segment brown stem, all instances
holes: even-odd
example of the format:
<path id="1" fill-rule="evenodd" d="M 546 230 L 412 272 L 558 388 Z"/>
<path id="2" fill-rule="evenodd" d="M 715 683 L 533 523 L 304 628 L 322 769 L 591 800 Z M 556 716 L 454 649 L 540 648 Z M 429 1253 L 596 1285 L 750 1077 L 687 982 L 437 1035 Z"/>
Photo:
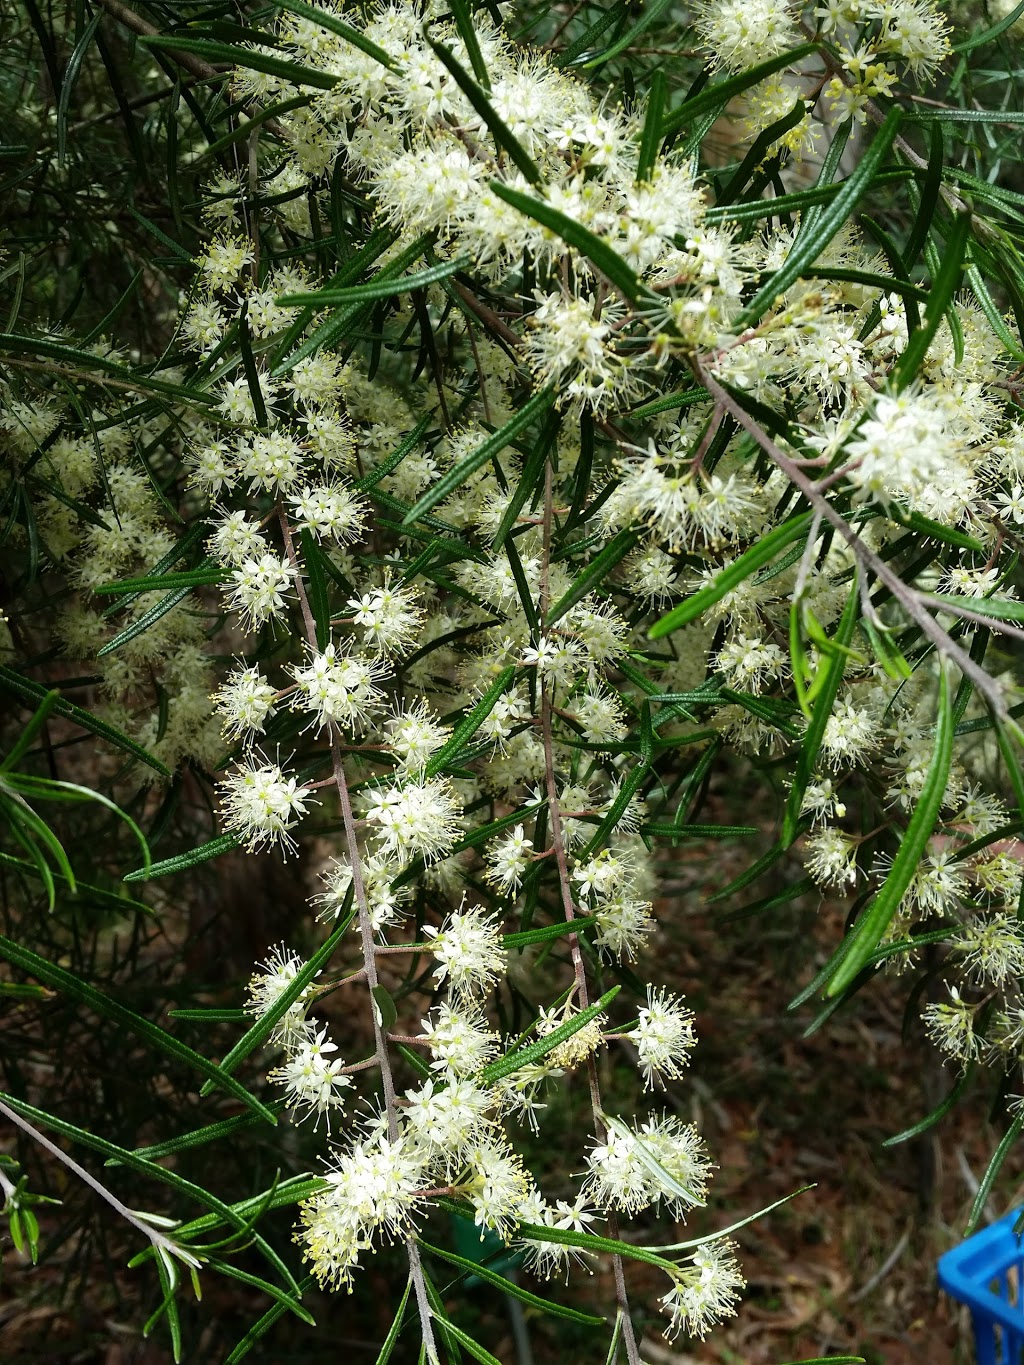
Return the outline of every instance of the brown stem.
<path id="1" fill-rule="evenodd" d="M 98 0 L 108 13 L 131 31 L 141 36 L 150 36 L 158 34 L 160 30 L 119 0 Z M 171 48 L 166 50 L 175 62 L 198 78 L 204 80 L 221 77 L 227 73 L 218 69 L 204 61 L 197 55 Z"/>

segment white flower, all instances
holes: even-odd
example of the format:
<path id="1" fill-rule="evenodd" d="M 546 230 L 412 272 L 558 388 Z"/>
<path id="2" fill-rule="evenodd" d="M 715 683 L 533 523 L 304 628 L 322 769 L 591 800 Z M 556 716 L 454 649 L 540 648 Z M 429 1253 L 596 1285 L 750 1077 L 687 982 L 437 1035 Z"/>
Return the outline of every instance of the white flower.
<path id="1" fill-rule="evenodd" d="M 366 506 L 346 489 L 336 485 L 310 487 L 306 485 L 297 493 L 290 494 L 289 499 L 295 524 L 299 530 L 307 530 L 318 539 L 342 544 L 358 540 L 363 534 Z"/>
<path id="2" fill-rule="evenodd" d="M 614 1121 L 603 1142 L 597 1142 L 588 1154 L 588 1173 L 583 1192 L 589 1200 L 606 1209 L 616 1209 L 632 1214 L 654 1203 L 665 1202 L 673 1216 L 680 1219 L 693 1208 L 704 1205 L 711 1168 L 703 1142 L 692 1125 L 684 1125 L 675 1115 L 646 1120 L 638 1129 L 630 1128 L 620 1121 Z"/>
<path id="3" fill-rule="evenodd" d="M 639 1024 L 630 1036 L 636 1043 L 639 1062 L 645 1078 L 645 1089 L 650 1088 L 656 1075 L 662 1079 L 679 1079 L 689 1060 L 689 1054 L 696 1042 L 693 1013 L 682 1004 L 682 999 L 663 988 L 657 989 L 647 985 L 648 1006 L 639 1010 Z"/>
<path id="4" fill-rule="evenodd" d="M 402 870 L 402 864 L 391 860 L 387 856 L 373 855 L 360 860 L 360 869 L 372 930 L 378 933 L 401 918 L 403 903 L 411 899 L 414 890 L 410 885 L 395 887 L 393 883 Z M 322 904 L 324 908 L 317 918 L 338 917 L 346 903 L 352 888 L 352 867 L 346 858 L 331 859 L 320 875 L 326 890 L 312 898 L 313 903 Z"/>
<path id="5" fill-rule="evenodd" d="M 475 1221 L 480 1228 L 492 1230 L 507 1243 L 511 1238 L 519 1221 L 521 1208 L 531 1185 L 531 1180 L 522 1163 L 522 1159 L 505 1144 L 496 1139 L 479 1142 L 467 1157 L 473 1174 L 466 1184 L 467 1197 L 476 1210 Z"/>
<path id="6" fill-rule="evenodd" d="M 584 649 L 577 641 L 558 635 L 542 636 L 536 646 L 529 646 L 522 652 L 522 662 L 537 669 L 538 675 L 564 685 L 570 684 L 583 666 L 586 657 Z"/>
<path id="7" fill-rule="evenodd" d="M 857 844 L 836 827 L 823 827 L 809 836 L 804 843 L 804 863 L 809 874 L 820 887 L 839 887 L 855 883 L 857 874 L 856 861 Z"/>
<path id="8" fill-rule="evenodd" d="M 930 1038 L 946 1055 L 964 1065 L 979 1058 L 981 1054 L 982 1040 L 974 1031 L 974 1021 L 975 1007 L 963 1000 L 955 987 L 949 987 L 950 1003 L 937 1002 L 927 1005 L 922 1012 L 921 1017 Z"/>
<path id="9" fill-rule="evenodd" d="M 502 894 L 507 895 L 517 891 L 522 883 L 523 876 L 532 861 L 533 840 L 525 837 L 524 825 L 516 825 L 512 833 L 496 841 L 488 853 L 486 879 L 498 888 Z"/>
<path id="10" fill-rule="evenodd" d="M 873 415 L 861 424 L 846 451 L 846 458 L 854 463 L 848 466 L 848 477 L 861 493 L 886 505 L 895 498 L 904 499 L 913 507 L 930 484 L 941 487 L 959 461 L 959 446 L 949 423 L 946 409 L 939 394 L 930 390 L 919 393 L 906 392 L 898 396 L 879 395 L 875 401 Z"/>
<path id="11" fill-rule="evenodd" d="M 565 1243 L 549 1241 L 522 1235 L 515 1244 L 525 1249 L 525 1264 L 530 1272 L 541 1278 L 548 1279 L 561 1274 L 567 1283 L 570 1266 L 575 1262 L 593 1274 L 586 1258 L 595 1259 L 595 1253 Z M 572 1204 L 561 1199 L 551 1206 L 537 1190 L 532 1189 L 520 1208 L 520 1222 L 561 1230 L 587 1233 L 595 1215 L 586 1209 L 584 1197 L 580 1194 Z"/>
<path id="12" fill-rule="evenodd" d="M 633 960 L 655 926 L 650 901 L 624 897 L 613 897 L 597 904 L 593 909 L 596 925 L 595 944 L 620 960 Z"/>
<path id="13" fill-rule="evenodd" d="M 298 440 L 286 431 L 278 430 L 267 434 L 258 434 L 253 437 L 242 465 L 242 474 L 250 480 L 251 491 L 263 491 L 286 496 L 302 476 L 303 450 Z"/>
<path id="14" fill-rule="evenodd" d="M 259 522 L 248 519 L 244 511 L 227 512 L 219 521 L 208 543 L 210 554 L 220 562 L 237 568 L 247 560 L 257 560 L 264 554 L 269 552 L 269 547 L 260 530 Z"/>
<path id="15" fill-rule="evenodd" d="M 625 560 L 627 589 L 639 597 L 646 608 L 663 608 L 679 590 L 678 578 L 678 566 L 674 558 L 656 545 L 652 545 Z"/>
<path id="16" fill-rule="evenodd" d="M 741 633 L 723 645 L 715 659 L 715 667 L 725 675 L 729 687 L 756 695 L 762 692 L 766 684 L 778 680 L 788 671 L 788 660 L 782 649 L 776 644 Z"/>
<path id="17" fill-rule="evenodd" d="M 819 776 L 807 785 L 801 803 L 801 814 L 810 813 L 815 824 L 832 817 L 843 818 L 847 812 L 847 807 L 840 799 L 831 779 L 827 777 Z"/>
<path id="18" fill-rule="evenodd" d="M 701 1245 L 692 1254 L 691 1265 L 677 1267 L 672 1288 L 660 1299 L 663 1311 L 670 1315 L 671 1321 L 665 1332 L 666 1337 L 673 1340 L 682 1330 L 703 1340 L 709 1330 L 722 1319 L 734 1315 L 739 1293 L 745 1283 L 735 1258 L 735 1245 L 725 1238 Z"/>
<path id="19" fill-rule="evenodd" d="M 383 677 L 384 670 L 377 661 L 339 651 L 333 643 L 328 643 L 322 653 L 314 652 L 308 664 L 292 670 L 297 686 L 297 692 L 291 703 L 293 708 L 309 712 L 315 717 L 317 731 L 332 722 L 345 731 L 359 730 L 366 726 L 384 698 L 377 684 Z"/>
<path id="20" fill-rule="evenodd" d="M 604 690 L 596 683 L 588 682 L 586 690 L 566 699 L 562 709 L 576 719 L 586 740 L 595 744 L 607 744 L 610 748 L 628 733 L 624 707 L 616 695 Z"/>
<path id="21" fill-rule="evenodd" d="M 526 358 L 540 384 L 557 384 L 564 395 L 578 397 L 580 405 L 599 410 L 606 408 L 628 378 L 628 368 L 609 344 L 614 335 L 610 323 L 614 318 L 614 311 L 605 306 L 602 317 L 595 316 L 595 301 L 590 297 L 566 298 L 559 294 L 538 295 L 539 306 L 532 316 L 524 347 Z"/>
<path id="22" fill-rule="evenodd" d="M 364 642 L 385 657 L 403 653 L 416 643 L 423 621 L 423 613 L 417 604 L 414 590 L 403 586 L 394 586 L 387 577 L 384 584 L 358 598 L 348 599 L 347 606 L 352 610 L 354 623 L 364 628 Z"/>
<path id="23" fill-rule="evenodd" d="M 1009 492 L 996 494 L 993 500 L 999 510 L 1000 514 L 1005 521 L 1011 521 L 1017 525 L 1024 525 L 1024 487 L 1019 483 L 1015 483 Z"/>
<path id="24" fill-rule="evenodd" d="M 254 260 L 252 244 L 246 239 L 225 236 L 212 241 L 198 261 L 199 267 L 213 289 L 223 289 L 233 285 L 242 273 Z"/>
<path id="25" fill-rule="evenodd" d="M 278 945 L 264 963 L 259 964 L 249 983 L 249 995 L 245 1009 L 260 1019 L 267 1014 L 284 992 L 294 981 L 305 964 L 302 958 Z M 306 1004 L 316 992 L 313 983 L 309 982 L 277 1022 L 270 1036 L 271 1043 L 279 1043 L 290 1049 L 308 1037 L 311 1027 L 305 1016 Z"/>
<path id="26" fill-rule="evenodd" d="M 870 710 L 858 707 L 849 700 L 842 699 L 837 701 L 826 723 L 822 744 L 822 751 L 831 767 L 837 768 L 846 764 L 852 765 L 862 760 L 879 746 L 882 737 L 877 719 Z"/>
<path id="27" fill-rule="evenodd" d="M 962 926 L 950 942 L 951 950 L 962 955 L 965 969 L 977 983 L 1003 988 L 1011 979 L 1016 979 L 1024 975 L 1024 940 L 1016 915 L 1002 913 L 978 920 Z"/>
<path id="28" fill-rule="evenodd" d="M 516 726 L 528 720 L 531 713 L 529 705 L 525 698 L 515 691 L 500 696 L 489 714 L 481 724 L 479 734 L 503 748 Z"/>
<path id="29" fill-rule="evenodd" d="M 297 1238 L 304 1247 L 304 1256 L 322 1287 L 348 1287 L 361 1250 L 372 1250 L 375 1235 L 389 1242 L 407 1229 L 424 1173 L 422 1159 L 403 1137 L 394 1143 L 378 1135 L 336 1156 L 335 1165 L 326 1175 L 328 1188 L 301 1204 L 302 1226 Z"/>
<path id="30" fill-rule="evenodd" d="M 266 720 L 274 713 L 276 694 L 256 665 L 231 672 L 213 698 L 215 708 L 224 718 L 224 733 L 228 738 L 249 740 L 263 731 Z"/>
<path id="31" fill-rule="evenodd" d="M 785 0 L 699 0 L 694 12 L 694 22 L 702 41 L 716 62 L 738 72 L 756 65 L 798 44 L 800 37 L 796 17 Z"/>
<path id="32" fill-rule="evenodd" d="M 297 847 L 289 832 L 304 813 L 310 798 L 310 788 L 300 785 L 295 777 L 288 777 L 278 765 L 271 763 L 259 764 L 257 756 L 247 760 L 245 764 L 227 775 L 220 785 L 222 808 L 226 827 L 239 835 L 249 852 L 260 850 L 263 846 L 280 842 L 288 852 Z"/>
<path id="33" fill-rule="evenodd" d="M 367 795 L 368 804 L 365 817 L 381 841 L 383 851 L 409 858 L 418 855 L 429 861 L 440 857 L 452 846 L 458 831 L 458 818 L 461 808 L 450 781 L 445 778 L 435 778 L 421 783 L 409 782 L 401 786 L 381 787 L 370 790 Z"/>
<path id="34" fill-rule="evenodd" d="M 483 1014 L 471 1005 L 442 1003 L 431 1016 L 421 1021 L 422 1036 L 432 1055 L 431 1068 L 454 1077 L 471 1076 L 480 1071 L 497 1053 L 501 1036 L 490 1029 Z"/>
<path id="35" fill-rule="evenodd" d="M 439 984 L 447 980 L 453 997 L 459 999 L 489 991 L 503 975 L 507 966 L 498 917 L 488 916 L 480 906 L 451 913 L 441 928 L 426 926 L 423 932 L 432 940 L 430 949 L 438 963 L 434 975 Z"/>
<path id="36" fill-rule="evenodd" d="M 586 862 L 577 864 L 572 873 L 572 880 L 578 884 L 580 895 L 594 901 L 609 900 L 628 892 L 632 885 L 633 864 L 630 856 L 617 853 L 606 847 Z"/>
<path id="37" fill-rule="evenodd" d="M 450 727 L 441 725 L 432 714 L 424 701 L 418 700 L 408 705 L 384 723 L 390 746 L 399 759 L 398 768 L 400 772 L 413 773 L 420 771 L 431 756 L 444 745 L 451 733 Z"/>
<path id="38" fill-rule="evenodd" d="M 330 1132 L 330 1110 L 343 1106 L 342 1091 L 351 1087 L 352 1081 L 342 1073 L 344 1062 L 342 1058 L 328 1059 L 327 1054 L 338 1051 L 334 1043 L 326 1041 L 327 1031 L 326 1026 L 312 1036 L 300 1039 L 285 1064 L 269 1072 L 269 1079 L 287 1088 L 287 1102 L 290 1108 L 307 1111 L 298 1120 L 316 1114 L 315 1130 L 323 1116 Z"/>
<path id="39" fill-rule="evenodd" d="M 226 441 L 213 441 L 203 447 L 189 457 L 190 481 L 209 497 L 218 497 L 223 491 L 233 488 L 238 479 L 238 472 Z"/>
<path id="40" fill-rule="evenodd" d="M 229 596 L 229 606 L 240 613 L 244 624 L 254 630 L 285 610 L 285 599 L 297 571 L 286 558 L 267 553 L 258 558 L 246 559 L 231 575 L 232 586 Z"/>
<path id="41" fill-rule="evenodd" d="M 485 1137 L 493 1122 L 488 1115 L 494 1104 L 494 1098 L 490 1092 L 479 1087 L 469 1078 L 461 1077 L 436 1086 L 432 1077 L 417 1090 L 406 1091 L 402 1113 L 404 1131 L 428 1161 L 444 1170 L 447 1179 L 451 1179 L 465 1163 L 468 1150 Z"/>

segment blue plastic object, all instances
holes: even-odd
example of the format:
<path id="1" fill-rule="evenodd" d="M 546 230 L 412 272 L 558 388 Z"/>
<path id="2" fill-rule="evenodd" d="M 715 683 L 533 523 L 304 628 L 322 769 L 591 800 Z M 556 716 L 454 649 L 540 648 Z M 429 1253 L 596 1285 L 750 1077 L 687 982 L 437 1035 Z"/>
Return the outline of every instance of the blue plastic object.
<path id="1" fill-rule="evenodd" d="M 1024 1236 L 1014 1236 L 1013 1227 L 1021 1217 L 1021 1210 L 1017 1210 L 969 1238 L 943 1255 L 938 1262 L 938 1282 L 951 1297 L 969 1306 L 972 1314 L 978 1365 L 1024 1365 Z"/>

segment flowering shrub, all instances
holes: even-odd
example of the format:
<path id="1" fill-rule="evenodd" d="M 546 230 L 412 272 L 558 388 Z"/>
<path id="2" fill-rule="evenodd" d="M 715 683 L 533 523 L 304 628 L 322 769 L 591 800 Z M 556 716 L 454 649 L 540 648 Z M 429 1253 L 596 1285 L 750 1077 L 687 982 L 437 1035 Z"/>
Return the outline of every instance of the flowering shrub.
<path id="1" fill-rule="evenodd" d="M 268 1206 L 297 1205 L 300 1256 L 320 1286 L 345 1290 L 382 1246 L 400 1246 L 409 1276 L 384 1353 L 419 1334 L 424 1360 L 459 1350 L 490 1361 L 440 1299 L 429 1261 L 467 1262 L 435 1244 L 438 1212 L 466 1221 L 521 1253 L 532 1275 L 557 1280 L 609 1257 L 618 1294 L 609 1357 L 640 1358 L 625 1266 L 638 1258 L 664 1273 L 664 1331 L 701 1337 L 738 1306 L 743 1282 L 732 1241 L 716 1232 L 647 1238 L 704 1208 L 714 1161 L 694 1128 L 663 1108 L 613 1113 L 601 1059 L 610 1048 L 635 1066 L 638 1093 L 677 1088 L 697 1035 L 673 983 L 645 983 L 660 922 L 651 847 L 759 833 L 699 820 L 712 768 L 744 754 L 785 779 L 776 844 L 721 895 L 742 891 L 794 847 L 808 876 L 790 891 L 855 895 L 849 932 L 800 997 L 826 992 L 826 1018 L 884 965 L 909 971 L 926 945 L 943 944 L 945 993 L 922 1009 L 928 1033 L 952 1060 L 1016 1069 L 1022 1048 L 1019 826 L 1024 799 L 1010 662 L 1024 612 L 1013 591 L 1024 503 L 1019 197 L 946 155 L 964 110 L 917 95 L 950 67 L 950 25 L 930 0 L 694 4 L 685 17 L 704 71 L 687 90 L 656 66 L 641 97 L 612 98 L 623 55 L 649 29 L 672 42 L 680 20 L 660 6 L 554 29 L 545 10 L 520 34 L 507 7 L 401 3 L 363 9 L 281 0 L 278 17 L 230 42 L 203 27 L 142 35 L 144 45 L 224 84 L 227 164 L 203 185 L 201 242 L 161 362 L 50 332 L 14 337 L 5 399 L 6 487 L 22 547 L 67 587 L 52 629 L 67 656 L 103 670 L 94 706 L 57 712 L 149 764 L 148 781 L 216 770 L 219 828 L 211 839 L 128 876 L 132 883 L 189 871 L 234 848 L 285 858 L 317 836 L 319 883 L 297 937 L 315 950 L 270 944 L 249 985 L 246 1031 L 218 1067 L 148 1023 L 146 1033 L 248 1106 L 179 1142 L 203 1144 L 282 1113 L 312 1129 L 316 1164 L 232 1205 L 199 1190 L 206 1214 L 150 1238 L 177 1347 L 177 1266 L 233 1268 L 204 1236 L 247 1234 Z M 556 1086 L 565 1086 L 586 1128 L 553 1172 L 533 1160 Z M 30 677 L 29 606 L 14 611 L 6 686 L 40 702 L 33 736 L 57 702 Z M 360 1057 L 316 1010 L 335 991 L 367 1014 L 373 1048 Z M 285 1309 L 307 1317 L 292 1270 L 260 1239 L 276 1303 L 233 1360 Z M 739 99 L 727 169 L 700 159 L 713 125 Z M 11 963 L 65 989 L 65 970 L 4 939 Z M 31 866 L 52 887 L 53 844 L 31 824 Z M 29 745 L 15 746 L 9 800 L 54 794 L 16 771 Z M 269 1090 L 232 1073 L 261 1047 Z M 0 1108 L 21 1125 L 47 1117 L 11 1095 Z M 963 58 L 1009 31 L 1005 21 L 960 45 Z M 159 788 L 141 801 L 153 829 L 167 825 Z M 400 990 L 380 979 L 391 957 L 409 965 Z M 537 1295 L 483 1267 L 480 1272 L 537 1307 Z M 547 1308 L 595 1325 L 552 1292 Z"/>

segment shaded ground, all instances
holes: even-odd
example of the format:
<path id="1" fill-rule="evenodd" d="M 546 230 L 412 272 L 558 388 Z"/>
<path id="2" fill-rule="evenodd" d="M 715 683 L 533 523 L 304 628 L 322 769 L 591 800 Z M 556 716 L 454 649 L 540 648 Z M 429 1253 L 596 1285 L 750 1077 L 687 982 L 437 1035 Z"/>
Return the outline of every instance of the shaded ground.
<path id="1" fill-rule="evenodd" d="M 721 1167 L 714 1185 L 720 1227 L 813 1181 L 815 1188 L 738 1234 L 749 1288 L 736 1319 L 702 1344 L 673 1348 L 651 1338 L 644 1349 L 648 1360 L 758 1365 L 843 1352 L 861 1354 L 874 1365 L 963 1365 L 973 1358 L 968 1316 L 936 1290 L 935 1260 L 961 1238 L 979 1181 L 1006 1125 L 986 1121 L 994 1085 L 979 1082 L 957 1109 L 925 1136 L 886 1148 L 882 1144 L 930 1112 L 957 1079 L 921 1038 L 915 1012 L 910 1018 L 907 1047 L 900 1040 L 909 981 L 878 976 L 849 1007 L 807 1038 L 803 1035 L 818 1013 L 814 1001 L 793 1012 L 786 1005 L 835 947 L 843 932 L 844 908 L 804 904 L 768 912 L 777 928 L 760 919 L 756 936 L 744 919 L 716 926 L 712 908 L 694 904 L 693 888 L 721 885 L 750 859 L 732 849 L 725 860 L 683 862 L 662 911 L 663 922 L 685 917 L 681 933 L 665 933 L 660 958 L 664 979 L 682 982 L 697 1012 L 700 1043 L 694 1065 L 693 1113 Z M 990 1218 L 1021 1201 L 1024 1161 L 1011 1153 L 988 1204 Z M 796 866 L 778 875 L 777 886 L 800 877 Z M 776 889 L 759 885 L 747 892 L 751 899 Z"/>

